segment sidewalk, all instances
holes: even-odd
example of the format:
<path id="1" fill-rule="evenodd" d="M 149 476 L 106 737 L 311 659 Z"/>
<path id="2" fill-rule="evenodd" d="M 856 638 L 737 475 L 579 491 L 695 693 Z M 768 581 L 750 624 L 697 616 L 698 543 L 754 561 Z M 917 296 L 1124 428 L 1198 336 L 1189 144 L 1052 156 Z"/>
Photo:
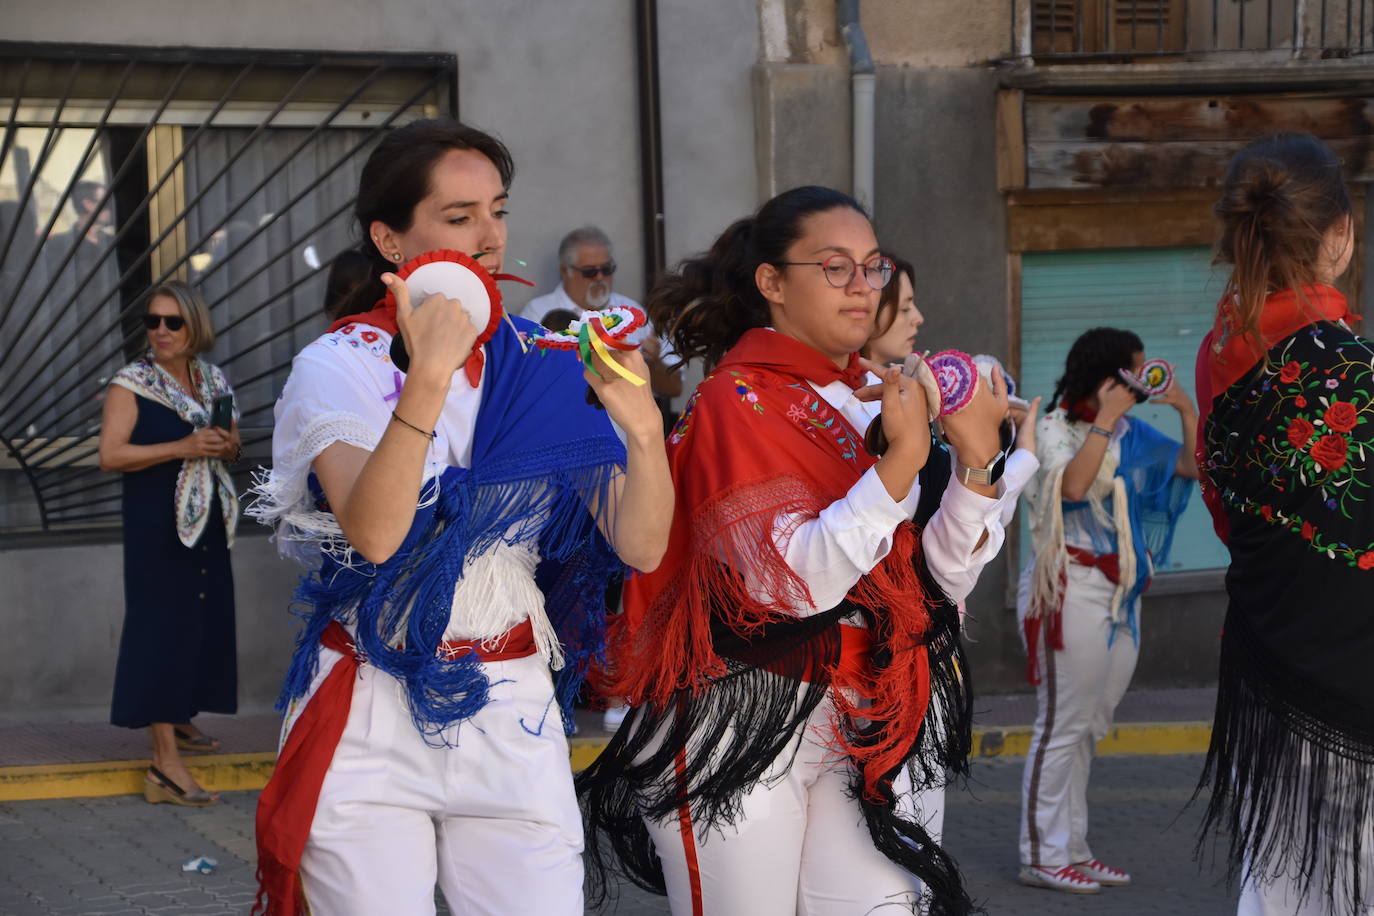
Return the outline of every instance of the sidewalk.
<path id="1" fill-rule="evenodd" d="M 0 725 L 0 801 L 92 797 L 140 793 L 143 770 L 149 765 L 146 733 L 117 728 L 102 722 L 36 721 Z M 1099 746 L 1099 754 L 1194 754 L 1206 752 L 1216 691 L 1210 688 L 1130 691 L 1118 709 L 1116 727 Z M 196 721 L 203 730 L 221 739 L 223 752 L 187 758 L 200 784 L 215 791 L 260 789 L 268 781 L 274 761 L 280 719 L 276 715 L 205 716 Z M 1025 756 L 1036 708 L 1033 694 L 979 697 L 975 701 L 974 755 L 985 758 Z M 601 713 L 579 711 L 577 736 L 572 739 L 572 766 L 581 769 L 597 755 L 611 736 L 601 728 Z"/>

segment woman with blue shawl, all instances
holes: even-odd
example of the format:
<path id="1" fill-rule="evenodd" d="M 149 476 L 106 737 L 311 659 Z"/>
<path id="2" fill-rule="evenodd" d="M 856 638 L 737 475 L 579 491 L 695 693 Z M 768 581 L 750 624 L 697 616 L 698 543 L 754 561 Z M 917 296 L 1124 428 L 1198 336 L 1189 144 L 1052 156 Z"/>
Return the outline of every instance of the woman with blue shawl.
<path id="1" fill-rule="evenodd" d="M 1029 658 L 1028 675 L 1037 690 L 1038 712 L 1023 778 L 1019 881 L 1026 885 L 1073 893 L 1098 893 L 1103 885 L 1129 885 L 1129 873 L 1096 860 L 1087 843 L 1086 789 L 1096 743 L 1109 731 L 1115 709 L 1128 687 L 1136 665 L 1140 638 L 1139 605 L 1156 565 L 1165 562 L 1175 526 L 1198 476 L 1194 453 L 1196 409 L 1176 380 L 1153 401 L 1177 408 L 1182 422 L 1183 445 L 1126 413 L 1145 398 L 1143 383 L 1132 384 L 1145 361 L 1143 342 L 1133 332 L 1100 327 L 1083 333 L 1073 344 L 1053 398 L 1057 407 L 1040 420 L 1037 434 L 1040 471 L 1027 489 L 1033 554 L 1021 578 L 1017 607 Z"/>
<path id="2" fill-rule="evenodd" d="M 673 502 L 658 410 L 648 390 L 607 371 L 584 373 L 577 354 L 527 347 L 533 323 L 499 318 L 500 295 L 492 296 L 492 322 L 477 329 L 459 302 L 437 294 L 412 304 L 405 283 L 389 271 L 444 250 L 500 279 L 512 161 L 499 140 L 455 121 L 417 121 L 384 135 L 362 171 L 355 213 L 374 278 L 353 292 L 330 331 L 298 353 L 275 413 L 272 472 L 257 487 L 259 520 L 275 525 L 284 549 L 314 562 L 295 597 L 305 623 L 281 699 L 286 713 L 279 763 L 258 807 L 259 909 L 274 914 L 433 914 L 436 881 L 454 912 L 582 914 L 582 828 L 568 764 L 567 707 L 589 663 L 604 648 L 605 582 L 622 564 L 652 570 L 664 555 Z M 648 376 L 641 356 L 617 355 L 626 371 Z M 588 383 L 606 411 L 589 406 Z"/>

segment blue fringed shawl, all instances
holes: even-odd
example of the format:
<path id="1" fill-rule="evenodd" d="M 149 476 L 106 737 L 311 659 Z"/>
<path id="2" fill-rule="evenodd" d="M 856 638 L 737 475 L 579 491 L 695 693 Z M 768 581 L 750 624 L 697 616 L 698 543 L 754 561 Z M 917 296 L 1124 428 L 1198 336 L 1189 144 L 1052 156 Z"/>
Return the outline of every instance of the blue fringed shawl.
<path id="1" fill-rule="evenodd" d="M 475 422 L 470 468 L 449 468 L 437 479 L 438 499 L 419 509 L 402 547 L 382 565 L 341 566 L 326 554 L 320 569 L 305 576 L 295 594 L 296 612 L 306 618 L 278 705 L 281 709 L 305 695 L 316 673 L 320 635 L 333 619 L 355 627 L 357 648 L 369 663 L 403 682 L 416 728 L 436 740 L 447 726 L 471 717 L 487 703 L 489 685 L 475 652 L 447 661 L 435 654 L 451 615 L 453 594 L 467 562 L 499 545 L 536 540 L 541 558 L 534 577 L 545 597 L 546 612 L 564 649 L 565 663 L 555 684 L 565 723 L 571 723 L 571 703 L 590 663 L 604 652 L 607 579 L 622 566 L 597 528 L 590 506 L 609 506 L 611 483 L 625 468 L 625 451 L 605 413 L 586 404 L 580 361 L 568 352 L 524 350 L 515 331 L 504 323 L 486 345 L 487 365 L 483 394 Z M 520 327 L 535 327 L 530 322 L 514 318 Z"/>

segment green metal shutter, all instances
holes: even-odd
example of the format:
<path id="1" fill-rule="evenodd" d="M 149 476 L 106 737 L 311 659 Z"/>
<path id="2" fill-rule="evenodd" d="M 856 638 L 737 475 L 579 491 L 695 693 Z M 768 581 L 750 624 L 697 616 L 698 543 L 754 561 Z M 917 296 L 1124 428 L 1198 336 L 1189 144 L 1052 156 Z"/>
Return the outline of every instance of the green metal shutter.
<path id="1" fill-rule="evenodd" d="M 1162 358 L 1173 364 L 1190 394 L 1195 396 L 1194 369 L 1198 344 L 1210 326 L 1225 276 L 1210 266 L 1211 250 L 1198 247 L 1036 253 L 1022 255 L 1021 392 L 1028 398 L 1042 394 L 1048 401 L 1073 341 L 1089 327 L 1110 326 L 1135 331 L 1145 344 L 1147 358 Z M 1195 493 L 1179 526 L 1169 562 L 1160 573 L 1226 567 L 1228 554 L 1214 533 L 1200 496 Z M 1134 408 L 1131 413 L 1174 438 L 1181 438 L 1178 414 L 1172 408 L 1147 404 Z M 1030 544 L 1023 531 L 1022 545 Z"/>

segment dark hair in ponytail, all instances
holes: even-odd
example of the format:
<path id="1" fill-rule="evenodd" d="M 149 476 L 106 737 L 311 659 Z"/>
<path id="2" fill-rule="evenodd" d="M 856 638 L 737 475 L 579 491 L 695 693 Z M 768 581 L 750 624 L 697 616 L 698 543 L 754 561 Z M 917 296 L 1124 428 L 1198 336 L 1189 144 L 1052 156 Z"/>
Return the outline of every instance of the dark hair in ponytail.
<path id="1" fill-rule="evenodd" d="M 787 249 L 802 235 L 802 222 L 812 215 L 843 207 L 868 215 L 849 194 L 818 186 L 804 186 L 781 193 L 764 204 L 757 212 L 730 225 L 706 253 L 681 261 L 676 271 L 663 277 L 652 289 L 647 300 L 650 317 L 655 326 L 667 331 L 678 356 L 685 361 L 700 358 L 711 367 L 750 329 L 771 324 L 770 310 L 754 279 L 759 264 L 785 261 Z"/>
<path id="2" fill-rule="evenodd" d="M 1315 271 L 1326 232 L 1335 222 L 1353 210 L 1343 178 L 1339 161 L 1327 146 L 1308 133 L 1279 133 L 1254 141 L 1241 150 L 1230 163 L 1215 211 L 1223 226 L 1213 263 L 1232 265 L 1225 298 L 1233 298 L 1240 332 L 1255 332 L 1266 296 L 1276 290 L 1293 289 L 1299 292 L 1316 281 Z"/>
<path id="3" fill-rule="evenodd" d="M 1098 389 L 1107 378 L 1116 378 L 1119 370 L 1132 368 L 1134 354 L 1144 351 L 1144 345 L 1138 335 L 1128 330 L 1105 327 L 1089 329 L 1076 339 L 1067 355 L 1064 374 L 1056 383 L 1056 388 L 1051 400 L 1052 405 L 1057 406 L 1063 401 L 1067 402 L 1068 420 L 1075 421 L 1082 419 L 1078 407 L 1084 401 L 1096 395 Z"/>
<path id="4" fill-rule="evenodd" d="M 513 158 L 502 142 L 491 135 L 452 119 L 442 118 L 415 121 L 386 133 L 370 155 L 361 173 L 354 211 L 354 217 L 360 240 L 356 250 L 368 259 L 366 281 L 356 285 L 344 297 L 330 303 L 332 317 L 336 318 L 369 311 L 387 292 L 380 280 L 381 274 L 397 266 L 382 256 L 369 236 L 371 223 L 379 220 L 398 232 L 405 232 L 412 225 L 415 207 L 430 193 L 432 170 L 437 161 L 451 150 L 473 150 L 486 156 L 498 170 L 504 187 L 510 187 L 514 172 Z"/>

